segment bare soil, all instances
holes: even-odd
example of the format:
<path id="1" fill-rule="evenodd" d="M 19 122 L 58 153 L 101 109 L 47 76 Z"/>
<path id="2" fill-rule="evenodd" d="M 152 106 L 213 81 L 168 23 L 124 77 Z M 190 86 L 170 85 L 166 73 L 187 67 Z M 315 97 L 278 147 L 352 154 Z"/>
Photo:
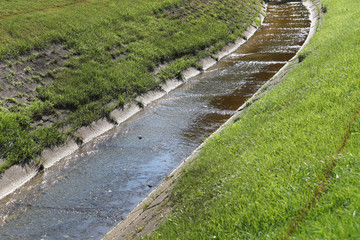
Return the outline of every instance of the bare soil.
<path id="1" fill-rule="evenodd" d="M 53 45 L 43 50 L 34 51 L 27 55 L 14 59 L 10 59 L 0 64 L 0 108 L 9 109 L 15 108 L 18 106 L 26 106 L 33 102 L 37 97 L 37 87 L 45 85 L 51 84 L 55 75 L 65 67 L 67 59 L 69 58 L 69 50 L 64 49 L 63 45 Z M 36 123 L 37 125 L 46 123 L 57 116 L 54 115 L 52 116 L 43 116 L 43 118 Z"/>

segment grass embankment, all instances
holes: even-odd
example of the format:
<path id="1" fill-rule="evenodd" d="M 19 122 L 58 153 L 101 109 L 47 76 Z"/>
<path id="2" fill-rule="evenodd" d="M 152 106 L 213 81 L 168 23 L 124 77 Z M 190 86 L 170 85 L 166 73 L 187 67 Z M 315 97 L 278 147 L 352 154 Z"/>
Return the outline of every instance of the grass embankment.
<path id="1" fill-rule="evenodd" d="M 227 239 L 269 238 L 276 239 L 299 238 L 306 239 L 358 239 L 360 235 L 360 194 L 359 190 L 360 158 L 360 115 L 356 114 L 360 105 L 360 71 L 358 65 L 360 61 L 360 2 L 343 0 L 323 0 L 322 4 L 327 11 L 319 31 L 301 54 L 306 57 L 286 78 L 281 84 L 269 92 L 251 107 L 233 124 L 209 140 L 198 158 L 185 170 L 172 191 L 171 200 L 173 211 L 169 219 L 149 238 L 154 239 L 208 239 L 212 238 Z"/>
<path id="2" fill-rule="evenodd" d="M 121 107 L 146 91 L 159 89 L 159 84 L 171 78 L 181 78 L 181 71 L 191 66 L 198 67 L 197 62 L 200 58 L 209 56 L 229 42 L 235 40 L 254 19 L 260 9 L 260 0 L 229 0 L 217 1 L 195 0 L 163 0 L 159 1 L 143 0 L 91 0 L 83 1 L 57 0 L 41 1 L 15 0 L 11 2 L 0 0 L 0 68 L 0 159 L 5 160 L 0 166 L 0 173 L 10 166 L 17 163 L 25 163 L 34 158 L 46 147 L 61 143 L 77 129 L 103 117 L 109 117 L 109 113 L 116 107 Z M 171 63 L 157 73 L 155 70 L 159 64 Z"/>

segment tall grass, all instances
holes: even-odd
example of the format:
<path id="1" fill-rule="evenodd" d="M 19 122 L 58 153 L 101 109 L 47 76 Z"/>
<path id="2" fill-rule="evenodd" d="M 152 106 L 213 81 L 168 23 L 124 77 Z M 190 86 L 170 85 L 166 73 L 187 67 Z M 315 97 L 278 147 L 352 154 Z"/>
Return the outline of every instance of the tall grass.
<path id="1" fill-rule="evenodd" d="M 49 85 L 39 85 L 33 95 L 33 102 L 25 106 L 18 105 L 11 109 L 4 110 L 0 114 L 25 114 L 27 127 L 17 134 L 24 140 L 30 132 L 37 131 L 33 123 L 39 120 L 43 114 L 49 111 L 55 113 L 64 110 L 70 114 L 66 118 L 55 123 L 54 128 L 70 125 L 72 129 L 70 133 L 80 127 L 88 124 L 95 120 L 108 115 L 110 110 L 108 103 L 112 101 L 119 107 L 145 92 L 158 89 L 160 83 L 174 77 L 181 78 L 180 72 L 190 66 L 197 66 L 196 62 L 200 57 L 211 54 L 212 50 L 236 39 L 258 14 L 260 0 L 224 0 L 220 1 L 190 0 L 163 0 L 159 1 L 141 0 L 109 0 L 105 1 L 91 0 L 75 4 L 65 5 L 71 1 L 65 0 L 35 1 L 17 0 L 10 3 L 0 0 L 3 7 L 0 13 L 0 59 L 5 62 L 11 62 L 11 66 L 23 61 L 23 55 L 31 54 L 31 50 L 44 51 L 52 44 L 61 45 L 70 52 L 69 56 L 64 56 L 66 62 L 64 67 L 50 72 L 38 73 L 37 80 L 41 83 L 43 78 L 50 76 L 54 81 Z M 174 62 L 156 76 L 153 71 L 162 63 Z M 10 150 L 1 151 L 0 158 L 9 158 Z M 26 154 L 26 158 L 35 158 L 37 150 Z M 18 162 L 24 161 L 19 157 Z"/>
<path id="2" fill-rule="evenodd" d="M 172 214 L 164 224 L 148 238 L 153 239 L 239 239 L 268 238 L 279 239 L 288 236 L 290 225 L 294 222 L 300 226 L 299 232 L 295 232 L 291 237 L 307 239 L 355 239 L 359 237 L 359 224 L 357 211 L 359 206 L 358 161 L 359 150 L 358 129 L 358 118 L 350 136 L 348 149 L 344 155 L 339 157 L 338 165 L 334 170 L 328 188 L 314 209 L 308 209 L 319 189 L 323 189 L 328 181 L 325 172 L 329 165 L 338 154 L 348 128 L 360 103 L 360 71 L 357 65 L 360 60 L 359 50 L 359 2 L 342 0 L 323 0 L 327 12 L 319 31 L 302 54 L 308 56 L 286 78 L 282 83 L 267 94 L 249 109 L 233 124 L 207 142 L 200 155 L 183 173 L 171 193 Z M 304 224 L 298 220 L 305 208 L 309 212 Z"/>

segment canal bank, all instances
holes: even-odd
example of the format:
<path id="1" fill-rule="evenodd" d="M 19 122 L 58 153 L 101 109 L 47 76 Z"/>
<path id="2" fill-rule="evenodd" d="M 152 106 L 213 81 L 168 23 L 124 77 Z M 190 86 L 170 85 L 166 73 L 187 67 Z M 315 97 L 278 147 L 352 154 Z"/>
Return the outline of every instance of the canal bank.
<path id="1" fill-rule="evenodd" d="M 172 211 L 174 204 L 174 199 L 171 199 L 172 190 L 175 184 L 179 184 L 179 179 L 186 169 L 188 169 L 194 161 L 198 160 L 199 155 L 206 144 L 204 141 L 198 148 L 171 173 L 167 176 L 165 180 L 134 208 L 130 214 L 120 223 L 113 229 L 106 234 L 103 239 L 107 240 L 112 239 L 132 239 L 145 236 L 147 235 L 159 227 L 161 223 L 168 219 Z M 294 56 L 269 80 L 247 101 L 237 109 L 238 113 L 235 114 L 216 130 L 209 138 L 209 139 L 213 138 L 230 125 L 239 120 L 244 113 L 260 98 L 283 80 L 288 72 L 293 68 L 301 61 L 298 53 L 306 46 L 311 38 L 315 33 L 321 18 L 321 5 L 319 0 L 315 1 L 304 1 L 304 5 L 310 13 L 309 18 L 311 22 L 307 38 L 302 46 L 298 50 L 295 56 Z M 217 238 L 215 234 L 213 238 Z"/>
<path id="2" fill-rule="evenodd" d="M 197 147 L 208 136 L 236 112 L 244 100 L 251 97 L 263 84 L 281 68 L 292 55 L 288 54 L 280 54 L 278 61 L 245 61 L 238 59 L 247 56 L 235 53 L 218 65 L 210 68 L 203 74 L 190 79 L 187 83 L 175 90 L 137 114 L 116 129 L 87 144 L 79 151 L 43 173 L 23 188 L 12 195 L 9 206 L 17 209 L 16 215 L 9 213 L 2 228 L 3 236 L 11 238 L 66 238 L 81 239 L 101 236 L 118 221 L 122 219 L 151 191 L 152 187 L 157 185 Z M 306 38 L 309 28 L 307 24 L 305 28 L 297 28 L 298 33 L 287 38 L 287 34 L 279 34 L 290 44 L 285 51 L 294 55 Z M 271 41 L 277 34 L 265 34 L 260 37 Z M 306 25 L 309 21 L 305 16 Z M 19 228 L 23 229 L 20 233 Z"/>
<path id="3" fill-rule="evenodd" d="M 61 160 L 74 153 L 86 144 L 105 133 L 109 131 L 130 118 L 152 102 L 164 96 L 174 89 L 185 83 L 188 79 L 202 73 L 197 69 L 192 67 L 182 72 L 183 80 L 172 79 L 161 85 L 161 90 L 155 91 L 151 91 L 138 97 L 131 103 L 126 105 L 122 108 L 115 109 L 110 114 L 110 119 L 104 118 L 94 122 L 88 126 L 78 129 L 74 135 L 77 140 L 69 139 L 65 144 L 45 149 L 40 156 L 40 160 L 41 166 L 34 163 L 18 165 L 13 166 L 2 174 L 0 178 L 0 199 L 4 198 L 31 180 L 41 171 L 45 171 Z M 236 49 L 249 38 L 251 37 L 258 27 L 254 21 L 244 32 L 242 38 L 238 38 L 234 43 L 230 43 L 221 50 L 214 54 L 214 58 L 210 57 L 201 60 L 199 63 L 203 71 L 215 64 L 216 62 Z M 259 16 L 258 22 L 264 15 L 264 9 Z M 0 163 L 3 161 L 0 158 Z"/>
<path id="4" fill-rule="evenodd" d="M 38 204 L 31 203 L 28 207 L 32 206 L 33 210 L 36 210 L 40 212 L 44 211 L 55 212 L 53 211 L 58 211 L 58 213 L 63 212 L 71 213 L 76 214 L 90 214 L 91 216 L 91 212 L 97 212 L 93 209 L 88 207 L 88 208 L 83 209 L 85 208 L 72 207 L 74 208 L 68 207 L 64 208 L 66 207 L 59 206 L 61 207 L 48 206 L 42 207 L 42 206 Z M 112 189 L 108 189 L 107 191 L 103 193 L 104 195 L 113 193 L 115 191 Z M 232 112 L 226 112 L 226 111 L 221 113 L 221 114 L 229 116 Z M 80 155 L 81 155 L 92 154 L 90 153 L 86 153 L 85 149 Z M 219 100 L 223 98 L 220 96 L 215 96 L 217 100 Z M 107 149 L 108 150 L 112 148 L 114 148 L 114 146 L 108 146 Z M 205 106 L 202 106 L 203 111 L 208 107 L 204 105 Z M 150 187 L 154 185 L 150 182 L 148 188 L 152 188 Z M 210 101 L 210 103 L 215 104 L 216 101 Z M 100 210 L 98 214 L 102 215 Z M 216 105 L 217 107 L 221 107 L 222 106 Z M 189 135 L 190 131 L 186 134 Z M 98 149 L 94 151 L 99 151 L 99 149 Z M 146 139 L 147 137 L 143 138 Z"/>
<path id="5" fill-rule="evenodd" d="M 240 119 L 216 136 L 209 140 L 198 159 L 184 172 L 171 196 L 175 206 L 168 222 L 154 233 L 153 239 L 201 239 L 212 238 L 307 239 L 356 239 L 359 235 L 359 177 L 359 80 L 360 72 L 358 67 L 359 57 L 359 2 L 342 0 L 325 0 L 320 10 L 325 12 L 320 29 L 301 54 L 301 63 L 288 74 L 282 83 L 256 102 Z"/>
<path id="6" fill-rule="evenodd" d="M 80 157 L 87 154 L 88 148 L 85 147 L 87 143 L 94 147 L 104 137 L 100 135 L 106 132 L 110 135 L 115 125 L 107 120 L 101 120 L 94 123 L 89 127 L 83 128 L 77 132 L 79 139 L 82 139 L 83 149 L 79 148 L 78 142 L 70 141 L 65 145 L 45 150 L 42 155 L 44 162 L 44 171 L 38 172 L 37 166 L 31 165 L 25 167 L 13 167 L 4 174 L 1 180 L 1 186 L 5 186 L 2 192 L 2 209 L 1 218 L 5 225 L 17 217 L 18 213 L 35 211 L 35 215 L 40 212 L 58 211 L 69 212 L 76 214 L 89 212 L 86 210 L 80 210 L 76 208 L 63 208 L 62 204 L 58 207 L 51 207 L 40 204 L 34 204 L 31 198 L 37 198 L 42 195 L 45 195 L 44 189 L 68 177 L 62 176 L 61 172 L 64 171 L 69 174 L 67 167 L 73 164 L 73 160 L 70 160 L 73 153 L 73 158 Z M 142 102 L 144 106 L 151 105 L 153 101 L 169 93 L 170 91 L 183 84 L 183 82 L 174 80 L 168 82 L 163 88 L 164 91 L 150 93 L 137 99 Z M 258 27 L 254 24 L 247 29 L 243 35 L 245 39 L 242 38 L 227 46 L 216 54 L 216 59 L 219 60 L 233 51 L 248 39 L 249 39 Z M 137 105 L 125 106 L 125 111 L 121 110 L 116 110 L 111 114 L 117 123 L 126 122 L 142 109 Z M 213 58 L 207 58 L 200 62 L 204 69 L 210 68 L 217 61 Z M 30 224 L 26 231 L 20 233 L 23 237 L 28 236 L 36 237 L 41 236 L 30 232 L 30 228 L 36 229 L 38 225 Z M 183 73 L 186 80 L 200 73 L 197 69 L 192 68 Z M 32 217 L 26 217 L 12 227 L 15 232 L 24 222 L 30 221 Z M 224 115 L 217 124 L 220 124 L 233 113 L 232 111 L 219 114 Z M 5 226 L 2 237 L 16 238 L 17 234 L 13 235 L 7 231 Z M 209 129 L 205 136 L 217 128 L 218 125 L 214 125 L 215 129 Z M 46 222 L 50 223 L 44 219 L 40 224 L 41 227 Z M 113 217 L 117 219 L 124 217 L 124 215 Z M 144 197 L 141 197 L 134 201 L 136 203 Z M 194 144 L 198 145 L 203 140 L 196 140 L 200 142 Z M 130 210 L 135 206 L 129 206 Z M 90 154 L 94 150 L 89 150 Z M 169 171 L 164 175 L 168 175 Z M 22 188 L 18 187 L 25 186 Z"/>

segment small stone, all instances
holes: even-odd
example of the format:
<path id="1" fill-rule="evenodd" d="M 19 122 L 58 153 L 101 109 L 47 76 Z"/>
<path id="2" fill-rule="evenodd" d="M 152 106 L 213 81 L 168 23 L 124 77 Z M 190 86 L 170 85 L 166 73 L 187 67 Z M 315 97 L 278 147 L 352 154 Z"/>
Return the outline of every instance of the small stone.
<path id="1" fill-rule="evenodd" d="M 140 139 L 144 138 L 140 135 L 137 137 Z"/>

